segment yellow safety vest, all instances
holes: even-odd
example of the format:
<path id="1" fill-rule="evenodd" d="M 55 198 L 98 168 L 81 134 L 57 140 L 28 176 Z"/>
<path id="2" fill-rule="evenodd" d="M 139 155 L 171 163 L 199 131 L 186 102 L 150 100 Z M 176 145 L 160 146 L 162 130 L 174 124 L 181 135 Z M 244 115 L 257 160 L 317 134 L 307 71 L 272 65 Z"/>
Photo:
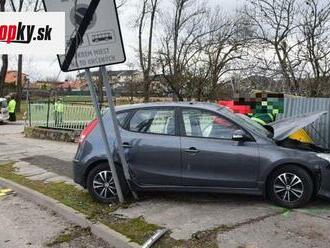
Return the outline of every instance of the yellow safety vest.
<path id="1" fill-rule="evenodd" d="M 254 117 L 253 117 L 250 119 L 264 126 L 268 124 L 264 121 L 258 118 Z"/>
<path id="2" fill-rule="evenodd" d="M 13 98 L 13 100 L 10 100 L 9 104 L 8 102 L 8 112 L 11 113 L 15 113 L 16 107 L 16 102 Z"/>
<path id="3" fill-rule="evenodd" d="M 55 105 L 55 111 L 58 112 L 63 113 L 64 111 L 64 105 L 65 104 L 61 103 L 56 102 Z"/>

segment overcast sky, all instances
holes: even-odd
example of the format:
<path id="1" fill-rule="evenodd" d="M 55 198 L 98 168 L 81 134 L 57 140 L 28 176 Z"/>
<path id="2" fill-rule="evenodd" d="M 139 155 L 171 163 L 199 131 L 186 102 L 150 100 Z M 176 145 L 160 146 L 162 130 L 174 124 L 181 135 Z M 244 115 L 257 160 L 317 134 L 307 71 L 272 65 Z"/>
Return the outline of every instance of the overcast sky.
<path id="1" fill-rule="evenodd" d="M 60 73 L 60 69 L 57 60 L 56 56 L 43 55 L 45 56 L 32 55 L 34 56 L 24 56 L 24 66 L 23 71 L 29 75 L 32 81 L 43 79 L 47 77 L 53 78 L 57 77 L 61 80 L 63 80 L 68 76 L 75 76 L 77 73 Z M 137 64 L 136 51 L 133 49 L 137 47 L 137 36 L 134 29 L 131 26 L 135 16 L 138 12 L 136 4 L 137 0 L 128 0 L 128 2 L 119 12 L 122 31 L 125 47 L 127 59 L 127 62 Z M 224 11 L 233 11 L 242 4 L 243 0 L 207 0 L 212 6 L 217 4 L 222 7 Z M 11 56 L 10 61 L 9 69 L 16 69 L 16 58 Z M 115 70 L 128 68 L 124 65 L 111 66 L 114 71 Z"/>

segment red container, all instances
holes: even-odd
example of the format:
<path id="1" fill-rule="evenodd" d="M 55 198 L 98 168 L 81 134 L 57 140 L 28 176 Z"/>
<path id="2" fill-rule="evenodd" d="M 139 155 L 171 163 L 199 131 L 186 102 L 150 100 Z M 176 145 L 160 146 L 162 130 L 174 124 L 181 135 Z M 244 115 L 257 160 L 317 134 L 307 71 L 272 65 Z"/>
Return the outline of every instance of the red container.
<path id="1" fill-rule="evenodd" d="M 251 113 L 251 107 L 247 105 L 235 105 L 234 101 L 219 101 L 218 104 L 222 106 L 224 106 L 232 110 L 234 113 L 247 114 Z"/>

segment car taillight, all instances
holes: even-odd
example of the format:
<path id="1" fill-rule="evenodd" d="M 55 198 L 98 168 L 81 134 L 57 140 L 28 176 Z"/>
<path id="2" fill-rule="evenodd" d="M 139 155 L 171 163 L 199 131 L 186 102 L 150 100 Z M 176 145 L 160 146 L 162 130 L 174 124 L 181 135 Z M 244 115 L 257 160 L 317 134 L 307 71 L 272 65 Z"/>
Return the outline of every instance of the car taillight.
<path id="1" fill-rule="evenodd" d="M 84 141 L 94 129 L 97 125 L 98 124 L 98 120 L 97 119 L 93 119 L 95 120 L 91 121 L 81 133 L 79 141 L 80 144 L 84 142 Z"/>

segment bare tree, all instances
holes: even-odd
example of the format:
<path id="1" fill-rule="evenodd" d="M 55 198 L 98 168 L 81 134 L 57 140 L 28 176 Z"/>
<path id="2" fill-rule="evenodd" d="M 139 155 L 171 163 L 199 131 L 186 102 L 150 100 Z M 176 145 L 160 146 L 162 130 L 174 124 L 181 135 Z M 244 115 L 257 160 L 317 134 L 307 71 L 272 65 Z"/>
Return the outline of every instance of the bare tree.
<path id="1" fill-rule="evenodd" d="M 138 29 L 139 47 L 139 61 L 143 74 L 143 88 L 144 102 L 148 102 L 150 97 L 151 76 L 152 66 L 153 41 L 157 10 L 158 10 L 159 0 L 143 0 L 142 5 L 140 16 L 138 17 L 137 24 Z M 145 41 L 144 32 L 146 28 L 148 36 L 146 39 L 146 46 L 144 46 Z"/>
<path id="2" fill-rule="evenodd" d="M 220 11 L 217 7 L 209 20 L 208 26 L 210 30 L 208 34 L 205 44 L 201 44 L 203 52 L 203 56 L 202 60 L 204 65 L 202 72 L 204 72 L 201 83 L 196 89 L 198 90 L 198 99 L 201 100 L 201 94 L 204 99 L 213 100 L 218 99 L 221 89 L 229 83 L 231 82 L 222 78 L 232 73 L 238 70 L 242 72 L 245 69 L 237 62 L 242 59 L 247 54 L 244 50 L 248 45 L 249 43 L 246 37 L 246 27 L 242 21 L 241 16 L 237 15 L 228 16 Z"/>
<path id="3" fill-rule="evenodd" d="M 297 23 L 296 19 L 298 15 L 297 8 L 297 0 L 248 0 L 249 4 L 244 11 L 245 16 L 249 21 L 253 29 L 251 36 L 257 42 L 257 46 L 264 46 L 268 52 L 268 53 L 273 52 L 276 63 L 268 63 L 263 69 L 271 70 L 274 72 L 279 71 L 286 83 L 288 90 L 292 93 L 299 93 L 299 79 L 297 72 L 301 62 L 296 56 L 296 51 L 301 42 L 296 39 L 299 23 Z"/>
<path id="4" fill-rule="evenodd" d="M 7 73 L 8 65 L 8 55 L 4 54 L 3 56 L 2 54 L 2 64 L 0 72 L 0 97 L 3 97 L 4 95 L 5 78 Z M 6 0 L 0 0 L 0 12 L 4 12 L 5 10 L 5 8 Z"/>
<path id="5" fill-rule="evenodd" d="M 16 84 L 17 88 L 16 93 L 16 101 L 17 99 L 16 111 L 19 112 L 21 111 L 22 92 L 23 87 L 22 82 L 23 56 L 24 55 L 20 54 L 18 56 L 17 76 L 17 80 Z M 23 10 L 24 4 L 25 3 L 24 0 L 17 0 L 19 1 L 10 0 L 10 4 L 13 12 L 20 12 Z"/>
<path id="6" fill-rule="evenodd" d="M 104 100 L 104 90 L 103 92 L 104 80 L 103 75 L 101 71 L 102 70 L 99 70 L 98 75 L 98 77 L 96 81 L 96 85 L 98 96 L 100 110 L 102 108 Z M 111 72 L 112 71 L 108 72 L 111 73 Z"/>
<path id="7" fill-rule="evenodd" d="M 202 3 L 200 6 L 196 0 L 173 0 L 172 2 L 174 9 L 174 15 L 168 13 L 163 20 L 164 28 L 162 37 L 160 38 L 161 42 L 161 48 L 159 52 L 159 63 L 165 79 L 175 98 L 180 101 L 183 101 L 186 94 L 188 84 L 187 83 L 187 70 L 198 56 L 201 52 L 199 44 L 208 32 L 204 24 L 206 11 Z"/>
<path id="8" fill-rule="evenodd" d="M 132 75 L 132 76 L 127 78 L 125 87 L 126 86 L 130 104 L 133 104 L 134 102 L 134 97 L 137 97 L 139 94 L 139 92 L 143 91 L 143 85 L 144 87 L 143 79 L 138 75 Z M 135 67 L 133 63 L 127 63 L 129 70 L 133 71 L 136 69 L 134 69 Z"/>
<path id="9" fill-rule="evenodd" d="M 306 0 L 305 3 L 301 9 L 302 22 L 300 28 L 302 35 L 302 44 L 300 52 L 301 59 L 305 62 L 304 73 L 306 79 L 305 82 L 308 85 L 306 94 L 313 97 L 322 95 L 323 93 L 329 91 L 324 91 L 324 85 L 327 89 L 330 82 L 330 7 L 330 3 L 328 2 L 316 0 Z"/>
<path id="10" fill-rule="evenodd" d="M 8 56 L 9 55 L 5 54 L 3 55 L 2 56 L 2 66 L 0 72 L 0 96 L 3 97 L 4 95 L 5 80 L 8 68 Z"/>
<path id="11" fill-rule="evenodd" d="M 12 11 L 16 12 L 29 11 L 35 11 L 35 12 L 43 10 L 43 5 L 41 0 L 9 0 L 9 3 L 11 7 Z M 23 87 L 22 83 L 23 74 L 22 76 L 23 70 L 23 55 L 19 53 L 17 63 L 17 83 L 16 81 L 17 88 L 16 93 L 17 107 L 17 111 L 20 112 L 21 108 L 22 95 Z"/>

